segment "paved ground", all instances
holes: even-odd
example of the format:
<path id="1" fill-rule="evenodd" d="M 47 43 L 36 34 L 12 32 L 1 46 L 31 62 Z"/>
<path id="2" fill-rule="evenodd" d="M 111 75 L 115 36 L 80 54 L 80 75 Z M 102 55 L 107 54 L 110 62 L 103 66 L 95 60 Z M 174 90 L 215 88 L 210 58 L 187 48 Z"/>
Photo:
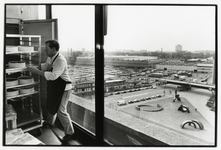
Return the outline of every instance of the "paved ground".
<path id="1" fill-rule="evenodd" d="M 183 102 L 191 107 L 191 112 L 196 111 L 190 115 L 184 117 L 178 115 L 181 113 L 177 113 L 177 109 L 178 106 L 171 103 L 171 98 L 175 97 L 175 90 L 178 85 L 168 84 L 166 86 L 162 85 L 157 87 L 157 89 L 146 90 L 144 91 L 140 91 L 119 95 L 105 97 L 105 102 L 106 106 L 113 109 L 117 111 L 122 111 L 126 113 L 144 120 L 148 118 L 160 124 L 162 124 L 170 128 L 178 130 L 179 132 L 183 132 L 189 134 L 193 134 L 194 129 L 189 132 L 180 128 L 180 124 L 183 120 L 193 117 L 194 119 L 202 121 L 205 126 L 205 130 L 198 134 L 197 132 L 196 136 L 203 137 L 206 141 L 210 141 L 210 140 L 214 141 L 215 123 L 215 112 L 210 109 L 206 104 L 208 100 L 212 95 L 212 92 L 208 90 L 196 88 L 192 88 L 191 90 L 187 91 L 178 91 L 178 94 L 183 98 Z M 164 89 L 166 96 L 161 99 L 164 99 L 157 102 L 167 107 L 164 111 L 160 112 L 140 112 L 135 109 L 135 105 L 144 104 L 149 103 L 146 101 L 133 104 L 129 104 L 122 106 L 117 106 L 117 101 L 122 99 L 127 101 L 142 97 L 154 95 L 163 93 Z M 209 77 L 209 74 L 198 73 L 194 73 L 193 76 L 188 78 L 189 80 L 196 79 L 200 81 L 205 78 Z M 212 85 L 212 75 L 208 80 L 208 84 Z M 169 111 L 168 107 L 176 110 L 176 111 Z M 177 120 L 172 120 L 177 117 Z M 165 97 L 171 97 L 168 99 Z"/>
<path id="2" fill-rule="evenodd" d="M 215 126 L 215 112 L 210 110 L 210 109 L 206 104 L 208 100 L 211 96 L 212 95 L 211 91 L 203 89 L 195 88 L 193 88 L 189 91 L 181 91 L 177 93 L 182 97 L 186 98 L 193 106 L 197 108 L 197 109 L 208 121 L 214 128 Z M 174 92 L 176 85 L 168 85 L 167 84 L 166 89 L 172 89 L 173 93 L 171 94 L 174 94 Z M 169 90 L 165 90 L 168 92 L 165 94 L 169 94 Z"/>
<path id="3" fill-rule="evenodd" d="M 212 95 L 211 91 L 203 89 L 195 88 L 193 88 L 189 91 L 178 91 L 178 94 L 182 97 L 186 98 L 203 116 L 214 128 L 215 126 L 215 112 L 210 110 L 210 109 L 206 104 L 208 100 L 211 96 Z M 164 85 L 161 86 L 158 86 L 157 89 L 146 90 L 144 91 L 140 91 L 128 93 L 127 94 L 117 95 L 105 97 L 105 102 L 106 106 L 115 110 L 121 109 L 122 108 L 127 106 L 117 106 L 117 101 L 123 99 L 127 101 L 130 100 L 143 97 L 159 94 L 163 94 L 164 89 Z M 178 85 L 168 84 L 165 87 L 166 96 L 174 96 L 175 94 L 175 92 L 174 92 L 177 86 Z M 170 89 L 173 92 L 171 93 L 170 94 Z"/>
<path id="4" fill-rule="evenodd" d="M 165 97 L 163 97 L 147 101 L 138 102 L 138 103 L 129 104 L 122 106 L 117 106 L 119 107 L 114 109 L 121 111 L 143 120 L 147 120 L 152 121 L 166 127 L 166 128 L 171 129 L 177 132 L 181 132 L 190 136 L 204 140 L 212 143 L 214 142 L 215 126 L 215 112 L 210 110 L 210 108 L 206 106 L 207 101 L 210 97 L 212 93 L 208 90 L 193 88 L 189 91 L 178 92 L 182 100 L 180 101 L 172 102 L 175 93 L 176 85 L 169 84 L 165 88 L 166 93 Z M 152 112 L 140 111 L 136 110 L 135 106 L 144 104 L 145 105 L 154 105 L 157 103 L 164 107 L 163 111 L 156 112 Z M 193 120 L 191 119 L 197 120 L 203 123 L 205 129 L 203 130 L 196 129 L 187 125 L 187 129 L 182 129 L 180 126 L 184 120 L 189 120 Z M 184 113 L 177 110 L 177 108 L 182 104 L 188 106 L 190 109 L 190 113 Z M 157 87 L 157 91 L 163 91 L 165 87 Z M 149 92 L 152 93 L 154 92 Z"/>
<path id="5" fill-rule="evenodd" d="M 139 101 L 139 105 L 144 105 L 153 106 L 157 104 L 158 104 L 163 107 L 163 110 L 151 112 L 143 110 L 142 106 L 140 111 L 135 108 L 138 104 L 138 103 L 134 103 L 126 106 L 118 110 L 124 112 L 140 119 L 150 121 L 166 128 L 173 132 L 179 132 L 198 139 L 199 138 L 208 142 L 214 143 L 214 129 L 211 125 L 201 114 L 198 110 L 195 110 L 195 108 L 189 101 L 182 97 L 181 96 L 181 101 L 177 101 L 173 102 L 173 97 L 171 96 L 166 96 L 164 97 L 158 98 L 146 101 L 140 102 Z M 204 130 L 200 130 L 200 128 L 196 123 L 196 129 L 194 126 L 190 126 L 187 124 L 184 129 L 181 128 L 181 124 L 185 121 L 187 121 L 188 120 L 197 120 L 203 124 L 204 128 Z M 177 110 L 181 104 L 186 106 L 189 107 L 190 113 L 186 112 L 182 112 Z"/>

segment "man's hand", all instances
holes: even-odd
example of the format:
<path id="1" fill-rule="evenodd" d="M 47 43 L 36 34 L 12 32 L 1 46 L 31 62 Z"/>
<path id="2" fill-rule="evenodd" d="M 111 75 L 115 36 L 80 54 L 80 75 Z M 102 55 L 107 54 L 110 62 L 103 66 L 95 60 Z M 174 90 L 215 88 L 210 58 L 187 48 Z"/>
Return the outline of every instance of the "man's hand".
<path id="1" fill-rule="evenodd" d="M 28 67 L 27 70 L 34 74 L 37 74 L 44 77 L 44 71 L 39 70 L 37 67 Z"/>
<path id="2" fill-rule="evenodd" d="M 32 73 L 37 74 L 39 74 L 39 70 L 40 71 L 37 67 L 29 67 L 26 69 Z"/>

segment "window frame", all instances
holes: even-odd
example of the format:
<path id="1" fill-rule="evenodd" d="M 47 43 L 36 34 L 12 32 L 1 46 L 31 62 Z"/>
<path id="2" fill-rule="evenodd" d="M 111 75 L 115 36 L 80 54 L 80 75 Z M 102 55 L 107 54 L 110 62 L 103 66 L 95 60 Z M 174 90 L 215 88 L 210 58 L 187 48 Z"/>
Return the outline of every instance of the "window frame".
<path id="1" fill-rule="evenodd" d="M 95 6 L 95 15 L 95 42 L 94 40 L 95 45 L 94 50 L 95 48 L 95 113 L 95 135 L 94 135 L 85 129 L 79 126 L 78 126 L 82 131 L 91 136 L 95 139 L 97 147 L 98 146 L 109 145 L 113 145 L 104 139 L 104 91 L 104 79 L 104 46 L 104 37 L 107 33 L 107 17 L 106 19 L 107 11 L 107 7 L 105 6 L 111 5 L 109 6 L 118 5 L 124 5 L 126 4 L 93 4 L 91 4 Z M 173 5 L 182 6 L 211 6 L 215 7 L 215 20 L 218 20 L 218 6 L 215 4 L 197 4 L 193 5 L 189 4 L 144 4 L 150 6 L 150 5 L 154 6 L 158 5 L 163 6 L 175 6 Z M 47 13 L 51 12 L 51 5 L 46 5 L 46 16 L 51 16 L 51 14 L 47 14 Z M 219 35 L 215 34 L 215 50 L 217 53 L 218 45 L 218 41 L 217 43 L 218 36 Z M 218 25 L 216 21 L 215 26 L 215 32 L 217 33 L 218 29 Z M 131 6 L 133 5 L 138 6 L 142 6 L 142 4 L 127 4 L 126 5 Z M 217 143 L 217 138 L 215 141 L 215 146 Z M 217 121 L 217 113 L 215 117 Z M 214 81 L 217 81 L 216 77 Z M 216 56 L 215 55 L 217 61 L 217 54 Z M 217 66 L 216 64 L 216 68 L 217 70 Z M 71 4 L 74 5 L 76 4 Z"/>
<path id="2" fill-rule="evenodd" d="M 104 16 L 105 6 L 103 5 L 94 5 L 95 7 L 95 48 L 94 46 L 95 52 L 95 112 L 95 137 L 93 134 L 77 125 L 74 125 L 77 127 L 82 131 L 84 132 L 93 138 L 95 138 L 96 144 L 101 146 L 104 145 L 103 133 L 104 125 L 103 127 L 104 117 L 104 92 L 100 92 L 100 91 L 104 91 L 104 50 L 103 46 L 104 44 L 104 24 L 103 26 L 104 20 Z M 46 10 L 46 19 L 52 19 L 52 6 L 51 4 L 47 4 L 45 8 Z M 100 130 L 96 130 L 96 129 L 98 129 Z"/>

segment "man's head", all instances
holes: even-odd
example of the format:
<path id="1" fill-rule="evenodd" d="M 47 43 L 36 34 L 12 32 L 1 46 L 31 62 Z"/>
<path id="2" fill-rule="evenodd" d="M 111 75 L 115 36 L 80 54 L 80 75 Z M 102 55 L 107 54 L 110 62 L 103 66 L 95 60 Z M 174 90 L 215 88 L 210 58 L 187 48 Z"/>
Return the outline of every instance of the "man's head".
<path id="1" fill-rule="evenodd" d="M 59 51 L 60 46 L 58 42 L 59 41 L 53 40 L 49 40 L 45 42 L 45 50 L 46 54 L 50 57 L 53 57 L 57 52 L 58 51 Z"/>

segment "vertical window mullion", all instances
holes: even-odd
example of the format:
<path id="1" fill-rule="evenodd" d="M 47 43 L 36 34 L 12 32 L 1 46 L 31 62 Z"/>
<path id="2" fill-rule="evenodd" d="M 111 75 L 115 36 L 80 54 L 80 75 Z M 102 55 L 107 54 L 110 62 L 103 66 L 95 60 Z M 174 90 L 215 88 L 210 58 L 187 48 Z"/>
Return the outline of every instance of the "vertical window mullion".
<path id="1" fill-rule="evenodd" d="M 97 145 L 102 145 L 103 141 L 103 133 L 104 129 L 103 125 L 104 119 L 104 51 L 103 47 L 104 41 L 104 32 L 103 27 L 104 29 L 103 22 L 103 14 L 104 6 L 102 5 L 96 5 L 95 8 L 95 133 Z"/>

